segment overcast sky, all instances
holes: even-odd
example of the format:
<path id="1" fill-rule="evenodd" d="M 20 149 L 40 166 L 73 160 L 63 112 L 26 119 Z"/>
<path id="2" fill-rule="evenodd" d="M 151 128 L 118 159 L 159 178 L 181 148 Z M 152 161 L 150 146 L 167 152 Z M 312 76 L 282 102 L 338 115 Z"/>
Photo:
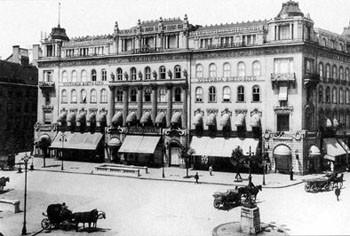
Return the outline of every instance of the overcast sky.
<path id="1" fill-rule="evenodd" d="M 41 32 L 50 33 L 52 27 L 58 26 L 58 3 L 61 2 L 61 27 L 65 27 L 68 37 L 108 34 L 112 34 L 115 21 L 118 21 L 119 29 L 126 29 L 136 25 L 138 20 L 155 20 L 161 17 L 166 18 L 179 17 L 183 19 L 186 13 L 191 24 L 205 25 L 258 20 L 270 19 L 276 16 L 281 9 L 282 3 L 288 0 L 0 0 L 0 57 L 5 60 L 12 52 L 12 45 L 19 45 L 25 48 L 31 48 L 33 44 L 39 43 L 41 38 Z M 350 0 L 299 0 L 299 7 L 305 14 L 309 13 L 316 26 L 336 33 L 341 34 L 344 27 L 349 25 L 350 17 Z"/>

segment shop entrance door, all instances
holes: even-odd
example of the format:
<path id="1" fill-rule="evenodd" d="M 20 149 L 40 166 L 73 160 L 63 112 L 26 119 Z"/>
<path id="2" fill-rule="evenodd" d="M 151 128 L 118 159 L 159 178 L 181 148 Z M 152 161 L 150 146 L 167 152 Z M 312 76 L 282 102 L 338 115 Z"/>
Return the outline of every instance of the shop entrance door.
<path id="1" fill-rule="evenodd" d="M 171 147 L 170 150 L 170 165 L 173 166 L 178 166 L 180 165 L 181 153 L 181 148 L 179 147 Z"/>

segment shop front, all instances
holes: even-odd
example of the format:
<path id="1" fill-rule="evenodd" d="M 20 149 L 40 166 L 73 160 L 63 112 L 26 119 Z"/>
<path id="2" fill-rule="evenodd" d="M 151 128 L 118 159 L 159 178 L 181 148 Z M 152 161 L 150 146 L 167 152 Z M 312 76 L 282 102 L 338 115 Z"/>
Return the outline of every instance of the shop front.
<path id="1" fill-rule="evenodd" d="M 346 161 L 347 153 L 342 146 L 338 141 L 336 138 L 326 138 L 324 139 L 323 140 L 323 149 L 325 154 L 323 158 L 323 169 L 334 172 L 332 171 L 339 171 L 346 167 Z"/>

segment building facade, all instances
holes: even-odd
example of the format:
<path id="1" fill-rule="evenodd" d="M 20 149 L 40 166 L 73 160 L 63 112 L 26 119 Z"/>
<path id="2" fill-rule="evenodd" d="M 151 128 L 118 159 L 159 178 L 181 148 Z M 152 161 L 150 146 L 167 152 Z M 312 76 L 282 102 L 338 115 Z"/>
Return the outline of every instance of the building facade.
<path id="1" fill-rule="evenodd" d="M 195 26 L 189 23 L 187 16 L 182 19 L 163 19 L 139 22 L 133 28 L 121 30 L 116 22 L 112 35 L 92 36 L 69 39 L 64 29 L 59 26 L 53 29 L 49 37 L 42 41 L 39 63 L 39 86 L 43 96 L 39 99 L 36 138 L 44 136 L 50 140 L 48 149 L 53 156 L 61 154 L 66 158 L 82 158 L 111 161 L 129 164 L 184 166 L 190 155 L 194 168 L 206 168 L 211 164 L 216 169 L 231 169 L 232 151 L 240 147 L 244 155 L 269 164 L 271 171 L 288 172 L 292 168 L 298 175 L 332 168 L 343 168 L 348 162 L 350 84 L 349 65 L 350 49 L 350 26 L 346 27 L 341 35 L 314 27 L 312 19 L 301 11 L 297 2 L 289 1 L 282 4 L 282 8 L 275 18 L 268 20 L 206 26 Z"/>
<path id="2" fill-rule="evenodd" d="M 36 67 L 29 64 L 28 50 L 19 47 L 19 46 L 13 46 L 13 54 L 5 60 L 0 60 L 0 122 L 1 120 L 0 129 L 0 156 L 6 156 L 26 151 L 31 152 L 34 140 L 32 129 L 37 119 L 36 113 L 37 107 L 37 97 L 38 71 Z"/>

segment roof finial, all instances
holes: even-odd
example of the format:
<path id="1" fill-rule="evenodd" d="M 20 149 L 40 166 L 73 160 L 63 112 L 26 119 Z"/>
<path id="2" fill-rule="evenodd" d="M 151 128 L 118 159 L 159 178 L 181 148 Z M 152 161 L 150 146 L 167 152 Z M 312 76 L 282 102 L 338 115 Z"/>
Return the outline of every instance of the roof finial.
<path id="1" fill-rule="evenodd" d="M 58 28 L 60 28 L 60 12 L 61 4 L 59 1 L 58 12 Z"/>

